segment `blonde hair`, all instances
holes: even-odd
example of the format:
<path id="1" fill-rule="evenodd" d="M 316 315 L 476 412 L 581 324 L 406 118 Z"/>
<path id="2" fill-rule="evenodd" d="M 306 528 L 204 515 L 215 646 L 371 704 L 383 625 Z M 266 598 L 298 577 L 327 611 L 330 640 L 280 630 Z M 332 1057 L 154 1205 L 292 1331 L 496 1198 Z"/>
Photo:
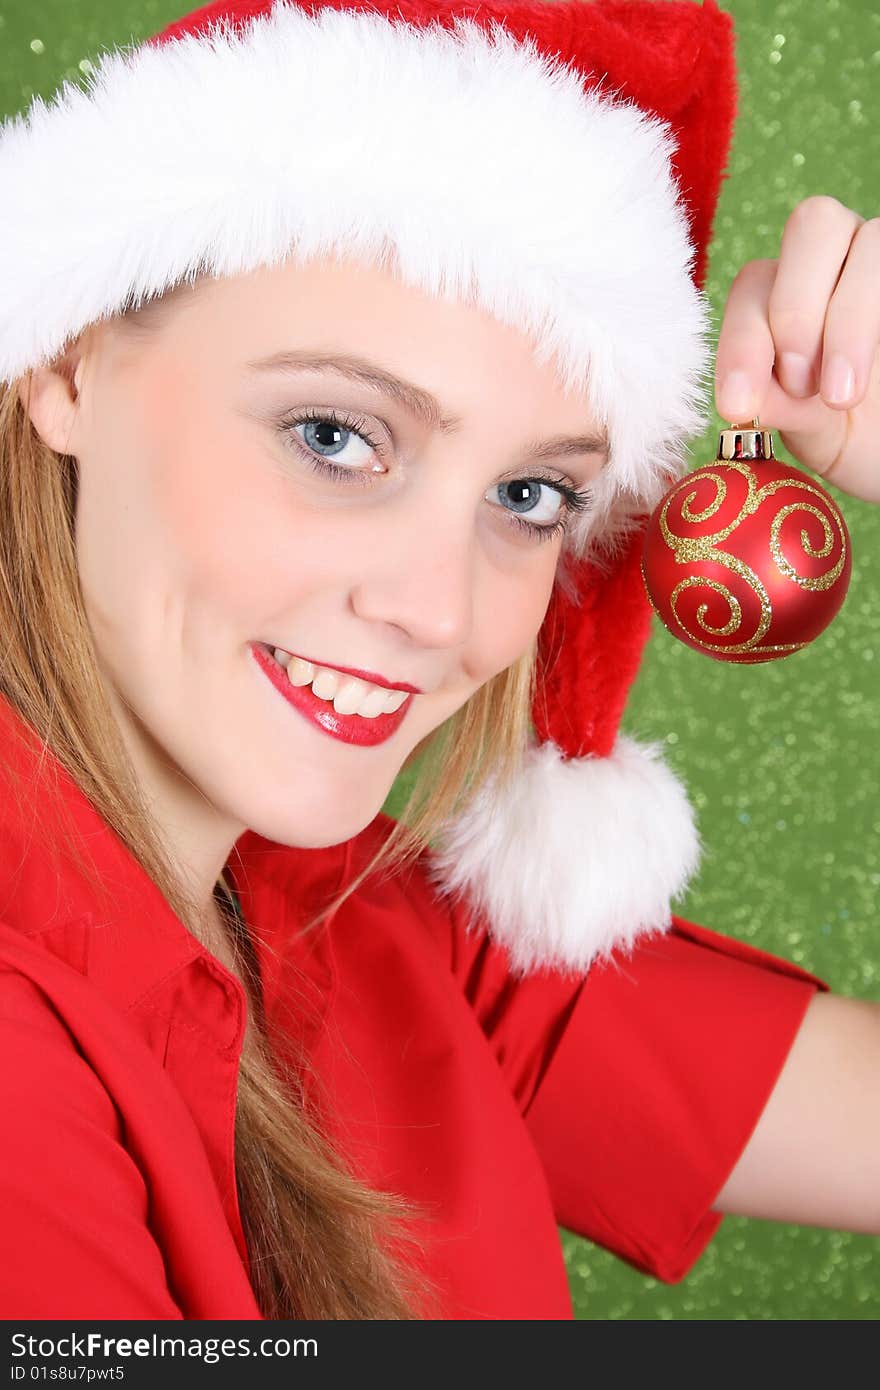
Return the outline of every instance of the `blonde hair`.
<path id="1" fill-rule="evenodd" d="M 102 680 L 79 583 L 74 532 L 78 479 L 76 458 L 50 449 L 35 431 L 28 412 L 31 373 L 0 390 L 0 640 L 3 652 L 0 692 L 42 743 L 38 778 L 54 772 L 49 752 L 139 863 L 183 924 L 207 950 L 224 956 L 230 949 L 247 999 L 248 1022 L 241 1055 L 235 1126 L 235 1153 L 238 1194 L 255 1298 L 264 1317 L 272 1319 L 406 1319 L 437 1316 L 436 1289 L 417 1263 L 422 1246 L 416 1228 L 428 1215 L 419 1205 L 398 1195 L 373 1190 L 348 1169 L 304 1100 L 307 1062 L 297 1075 L 273 1054 L 265 1029 L 252 944 L 245 925 L 230 914 L 224 927 L 205 917 L 182 882 L 172 854 L 144 799 Z M 405 767 L 416 779 L 396 826 L 366 867 L 311 925 L 327 920 L 371 873 L 398 871 L 427 847 L 444 819 L 477 791 L 490 772 L 505 783 L 514 776 L 529 738 L 536 651 L 536 643 L 517 662 L 480 688 L 456 714 L 412 753 Z M 69 853 L 105 902 L 109 893 L 93 862 L 84 860 L 73 827 L 59 815 L 51 852 Z M 117 317 L 121 326 L 146 333 L 177 296 L 174 291 Z M 50 825 L 53 786 L 16 787 L 17 795 L 40 803 L 41 822 Z"/>

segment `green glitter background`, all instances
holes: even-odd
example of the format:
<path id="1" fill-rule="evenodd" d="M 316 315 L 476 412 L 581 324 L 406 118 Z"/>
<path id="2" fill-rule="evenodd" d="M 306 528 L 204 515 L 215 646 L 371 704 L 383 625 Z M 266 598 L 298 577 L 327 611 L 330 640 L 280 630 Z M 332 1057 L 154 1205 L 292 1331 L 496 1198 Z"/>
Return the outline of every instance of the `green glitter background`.
<path id="1" fill-rule="evenodd" d="M 654 618 L 654 631 L 622 725 L 637 738 L 666 741 L 667 761 L 689 788 L 705 849 L 700 879 L 675 907 L 685 917 L 792 959 L 823 976 L 837 993 L 880 999 L 877 906 L 880 873 L 877 747 L 880 728 L 880 510 L 831 488 L 851 531 L 854 567 L 849 594 L 838 618 L 811 648 L 782 661 L 753 666 L 722 665 L 678 644 Z M 728 0 L 736 28 L 740 99 L 729 176 L 722 187 L 707 284 L 718 330 L 730 281 L 747 260 L 777 256 L 784 222 L 795 204 L 814 192 L 831 194 L 866 217 L 877 216 L 880 160 L 880 11 L 869 3 Z M 578 1319 L 874 1319 L 880 1308 L 880 1243 L 873 1237 L 728 1217 L 691 1274 L 673 1287 L 645 1277 L 582 1238 L 563 1232 L 566 1261 Z M 194 6 L 181 0 L 0 0 L 0 118 L 22 109 L 36 92 L 48 98 L 64 77 L 75 81 L 102 49 L 144 38 Z M 709 431 L 693 448 L 693 464 L 713 459 L 722 421 L 714 416 Z M 407 789 L 400 779 L 384 809 L 395 815 Z M 776 454 L 791 462 L 777 437 Z"/>

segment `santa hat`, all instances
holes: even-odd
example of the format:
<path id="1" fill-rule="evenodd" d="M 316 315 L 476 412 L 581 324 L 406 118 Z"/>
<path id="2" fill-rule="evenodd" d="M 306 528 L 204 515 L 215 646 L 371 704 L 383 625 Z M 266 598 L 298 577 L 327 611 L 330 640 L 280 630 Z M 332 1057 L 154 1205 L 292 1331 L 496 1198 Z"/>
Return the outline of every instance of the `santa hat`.
<path id="1" fill-rule="evenodd" d="M 289 0 L 223 0 L 194 11 L 145 43 L 103 54 L 81 87 L 66 82 L 49 105 L 35 97 L 29 112 L 0 126 L 0 381 L 50 361 L 90 324 L 140 304 L 202 271 L 221 276 L 326 253 L 382 265 L 391 246 L 397 276 L 433 295 L 467 299 L 532 336 L 538 362 L 552 361 L 565 389 L 581 389 L 610 441 L 610 458 L 594 486 L 594 503 L 567 536 L 565 562 L 539 636 L 534 741 L 512 786 L 487 782 L 432 845 L 430 871 L 438 891 L 463 896 L 524 971 L 545 965 L 584 970 L 594 958 L 671 923 L 670 907 L 698 866 L 699 840 L 688 798 L 659 751 L 618 732 L 619 721 L 650 630 L 651 610 L 640 571 L 643 522 L 672 482 L 685 472 L 686 443 L 708 423 L 710 311 L 702 289 L 710 231 L 736 104 L 732 22 L 713 0 L 569 0 L 565 3 L 293 3 Z"/>

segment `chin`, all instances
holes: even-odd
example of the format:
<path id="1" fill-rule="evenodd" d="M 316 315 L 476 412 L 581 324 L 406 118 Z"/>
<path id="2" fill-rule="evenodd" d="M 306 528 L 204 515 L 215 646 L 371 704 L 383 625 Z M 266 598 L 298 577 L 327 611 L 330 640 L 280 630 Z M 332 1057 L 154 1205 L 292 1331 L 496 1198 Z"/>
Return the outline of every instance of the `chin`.
<path id="1" fill-rule="evenodd" d="M 343 799 L 323 805 L 307 804 L 257 808 L 248 816 L 244 807 L 240 819 L 245 822 L 250 830 L 275 843 L 306 849 L 321 849 L 340 844 L 354 838 L 370 824 L 381 810 L 388 792 L 374 800 L 360 797 L 355 805 Z"/>

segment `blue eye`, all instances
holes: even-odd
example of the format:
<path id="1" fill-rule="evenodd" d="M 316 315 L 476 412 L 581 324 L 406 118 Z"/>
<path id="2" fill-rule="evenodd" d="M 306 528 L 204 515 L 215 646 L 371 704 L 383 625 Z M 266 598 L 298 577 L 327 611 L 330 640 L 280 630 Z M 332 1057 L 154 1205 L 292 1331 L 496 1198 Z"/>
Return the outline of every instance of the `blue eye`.
<path id="1" fill-rule="evenodd" d="M 298 450 L 315 471 L 345 483 L 354 482 L 369 484 L 370 472 L 361 467 L 371 453 L 382 459 L 384 447 L 368 433 L 364 419 L 340 414 L 332 410 L 318 410 L 309 408 L 285 419 L 281 427 L 285 434 L 293 435 Z M 526 477 L 496 484 L 495 488 L 511 506 L 501 508 L 509 513 L 510 522 L 531 537 L 542 540 L 551 538 L 564 530 L 570 516 L 591 505 L 590 493 L 577 491 L 563 479 Z"/>
<path id="2" fill-rule="evenodd" d="M 380 449 L 379 443 L 366 433 L 364 421 L 339 418 L 333 412 L 324 414 L 304 412 L 292 420 L 286 421 L 285 427 L 297 436 L 309 451 L 321 458 L 329 458 L 343 463 L 356 469 L 371 452 L 375 453 Z M 350 447 L 355 440 L 362 446 L 360 451 L 356 446 L 353 453 Z M 297 434 L 300 429 L 304 431 L 303 435 Z"/>
<path id="3" fill-rule="evenodd" d="M 553 527 L 560 517 L 564 520 L 566 512 L 566 500 L 561 488 L 545 480 L 533 478 L 525 478 L 497 484 L 494 489 L 507 499 L 514 514 L 527 517 L 530 525 L 540 524 L 542 528 Z"/>

